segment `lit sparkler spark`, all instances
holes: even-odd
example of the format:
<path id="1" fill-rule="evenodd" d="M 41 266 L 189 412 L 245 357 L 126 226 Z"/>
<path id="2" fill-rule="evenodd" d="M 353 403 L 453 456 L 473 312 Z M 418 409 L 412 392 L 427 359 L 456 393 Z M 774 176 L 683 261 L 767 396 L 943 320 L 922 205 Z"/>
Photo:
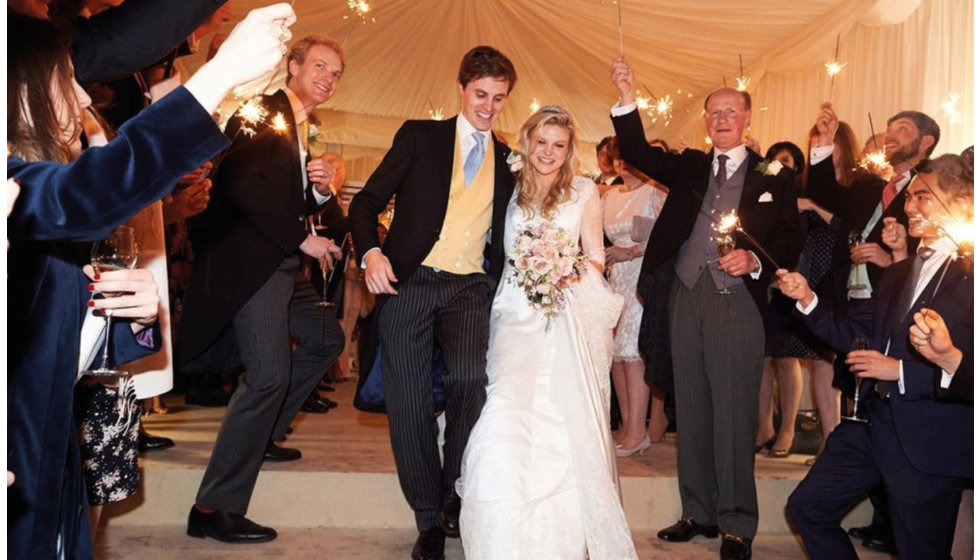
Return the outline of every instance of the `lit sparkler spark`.
<path id="1" fill-rule="evenodd" d="M 741 228 L 739 219 L 737 215 L 733 210 L 722 215 L 714 227 L 719 233 L 728 234 L 735 230 L 740 230 Z"/>
<path id="2" fill-rule="evenodd" d="M 647 111 L 650 107 L 650 98 L 648 97 L 636 96 L 636 104 L 638 109 L 643 111 Z"/>
<path id="3" fill-rule="evenodd" d="M 741 75 L 736 77 L 736 89 L 739 91 L 747 91 L 751 80 L 751 78 L 747 76 Z"/>
<path id="4" fill-rule="evenodd" d="M 242 120 L 250 125 L 254 125 L 259 122 L 264 120 L 268 116 L 268 111 L 261 102 L 258 97 L 252 97 L 239 107 L 238 113 Z"/>
<path id="5" fill-rule="evenodd" d="M 946 98 L 941 104 L 941 109 L 944 114 L 951 124 L 957 124 L 961 122 L 962 118 L 959 111 L 958 104 L 963 95 L 957 92 L 950 92 Z"/>
<path id="6" fill-rule="evenodd" d="M 540 104 L 536 98 L 533 98 L 529 104 L 529 108 L 532 113 L 537 112 L 540 108 Z"/>
<path id="7" fill-rule="evenodd" d="M 288 128 L 287 122 L 282 113 L 277 113 L 272 119 L 271 123 L 271 127 L 278 132 L 285 132 Z"/>
<path id="8" fill-rule="evenodd" d="M 886 157 L 884 148 L 868 153 L 860 162 L 861 168 L 868 169 L 872 167 L 879 169 L 883 169 L 887 168 L 888 164 Z"/>
<path id="9" fill-rule="evenodd" d="M 348 7 L 357 15 L 361 18 L 365 18 L 368 12 L 370 12 L 371 8 L 370 4 L 365 0 L 348 0 L 347 3 Z"/>
<path id="10" fill-rule="evenodd" d="M 444 116 L 443 110 L 441 107 L 437 109 L 429 109 L 429 115 L 432 120 L 443 120 Z"/>
<path id="11" fill-rule="evenodd" d="M 840 73 L 847 64 L 847 62 L 842 63 L 835 60 L 830 62 L 825 63 L 826 72 L 828 76 L 833 77 Z"/>

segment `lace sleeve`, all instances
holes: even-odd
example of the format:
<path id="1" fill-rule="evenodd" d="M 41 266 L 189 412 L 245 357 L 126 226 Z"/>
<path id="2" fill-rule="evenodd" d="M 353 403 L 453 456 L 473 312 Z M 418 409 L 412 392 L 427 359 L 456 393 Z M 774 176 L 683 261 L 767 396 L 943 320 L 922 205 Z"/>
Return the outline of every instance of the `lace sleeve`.
<path id="1" fill-rule="evenodd" d="M 581 244 L 583 251 L 589 258 L 603 268 L 605 264 L 605 252 L 603 242 L 602 208 L 597 189 L 592 181 L 582 178 L 579 187 L 585 198 L 584 203 L 582 221 L 580 229 Z"/>

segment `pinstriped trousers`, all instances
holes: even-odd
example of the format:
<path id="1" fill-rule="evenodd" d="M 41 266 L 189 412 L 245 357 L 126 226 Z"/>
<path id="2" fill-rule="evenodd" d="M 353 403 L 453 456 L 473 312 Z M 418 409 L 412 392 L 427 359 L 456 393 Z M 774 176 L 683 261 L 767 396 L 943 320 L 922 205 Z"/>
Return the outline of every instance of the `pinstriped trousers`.
<path id="1" fill-rule="evenodd" d="M 292 255 L 285 258 L 281 265 L 234 317 L 233 326 L 246 370 L 226 412 L 196 499 L 197 505 L 230 513 L 246 513 L 269 439 L 282 438 L 306 397 L 311 393 L 329 366 L 343 350 L 345 337 L 333 313 L 313 306 L 319 299 L 309 281 L 300 274 L 300 256 Z M 300 339 L 296 351 L 291 351 L 290 336 Z"/>
<path id="2" fill-rule="evenodd" d="M 406 280 L 399 283 L 397 296 L 387 298 L 380 309 L 379 327 L 383 364 L 384 393 L 390 428 L 390 437 L 401 487 L 408 502 L 414 511 L 418 530 L 424 531 L 439 525 L 438 514 L 443 498 L 454 490 L 455 481 L 459 477 L 463 452 L 471 430 L 478 418 L 486 399 L 486 354 L 488 345 L 490 304 L 494 289 L 494 281 L 485 274 L 458 275 L 421 266 Z M 443 382 L 446 401 L 444 459 L 440 462 L 433 394 L 432 355 L 434 344 L 438 344 L 443 353 L 447 370 Z"/>
<path id="3" fill-rule="evenodd" d="M 758 525 L 758 507 L 754 475 L 755 439 L 758 422 L 758 399 L 764 355 L 765 334 L 758 308 L 742 281 L 729 279 L 731 295 L 718 294 L 709 272 L 705 269 L 692 290 L 675 277 L 669 302 L 669 315 L 674 373 L 678 438 L 678 479 L 684 517 L 691 517 L 700 524 L 718 525 L 721 531 L 742 537 L 754 538 Z"/>

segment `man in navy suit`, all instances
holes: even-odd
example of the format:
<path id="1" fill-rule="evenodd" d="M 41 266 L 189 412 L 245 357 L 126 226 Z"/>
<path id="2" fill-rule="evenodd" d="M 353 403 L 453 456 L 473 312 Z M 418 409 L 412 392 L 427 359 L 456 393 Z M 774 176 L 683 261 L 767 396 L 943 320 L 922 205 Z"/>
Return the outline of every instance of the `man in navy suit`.
<path id="1" fill-rule="evenodd" d="M 626 61 L 619 57 L 613 64 L 612 79 L 620 94 L 619 104 L 613 108 L 613 122 L 624 160 L 671 190 L 653 231 L 640 276 L 672 278 L 667 305 L 678 431 L 678 473 L 683 512 L 681 521 L 657 533 L 660 539 L 685 542 L 697 535 L 715 537 L 722 531 L 721 559 L 748 559 L 759 522 L 754 474 L 755 438 L 764 346 L 763 318 L 767 307 L 767 284 L 777 266 L 769 259 L 792 265 L 802 244 L 792 172 L 786 167 L 773 174 L 755 152 L 747 149 L 742 136 L 751 119 L 751 97 L 746 93 L 723 87 L 705 100 L 705 123 L 714 147 L 710 154 L 691 149 L 675 155 L 647 144 L 636 105 L 633 73 Z M 721 255 L 713 236 L 720 217 L 735 211 L 747 236 L 733 231 L 734 249 Z M 652 302 L 645 302 L 652 309 L 663 309 Z"/>
<path id="2" fill-rule="evenodd" d="M 349 213 L 354 244 L 364 269 L 367 289 L 378 296 L 378 323 L 384 374 L 384 396 L 390 423 L 391 439 L 401 486 L 415 514 L 419 536 L 412 553 L 413 559 L 443 559 L 445 536 L 458 537 L 459 498 L 454 489 L 466 443 L 486 399 L 486 353 L 488 344 L 490 303 L 503 266 L 503 222 L 515 181 L 506 162 L 509 149 L 490 132 L 517 78 L 512 63 L 500 51 L 482 45 L 464 55 L 457 78 L 462 107 L 459 116 L 445 121 L 407 121 L 397 133 L 390 150 L 350 206 Z M 432 385 L 432 356 L 435 343 L 441 348 L 446 367 L 442 382 L 446 400 L 446 425 L 444 461 L 440 462 Z M 383 250 L 377 232 L 378 216 L 397 193 L 394 217 Z M 484 260 L 489 260 L 489 275 L 484 269 Z"/>
<path id="3" fill-rule="evenodd" d="M 307 164 L 309 132 L 304 124 L 313 108 L 327 101 L 335 92 L 344 69 L 343 49 L 333 40 L 312 36 L 296 41 L 288 57 L 288 76 L 285 89 L 260 99 L 268 117 L 252 124 L 236 113 L 225 130 L 234 141 L 217 167 L 211 202 L 191 233 L 196 257 L 186 297 L 176 352 L 178 363 L 188 369 L 222 370 L 242 363 L 247 371 L 231 399 L 188 522 L 189 536 L 210 537 L 227 542 L 263 542 L 276 538 L 276 530 L 251 522 L 245 516 L 262 462 L 299 460 L 301 451 L 272 444 L 283 439 L 294 416 L 343 347 L 345 337 L 334 315 L 315 307 L 318 298 L 309 280 L 300 272 L 302 254 L 326 263 L 341 253 L 334 243 L 307 230 L 307 218 L 331 196 L 329 185 L 333 168 Z M 287 127 L 279 131 L 268 123 L 281 116 Z M 291 350 L 291 337 L 300 340 L 296 350 Z"/>
<path id="4" fill-rule="evenodd" d="M 949 558 L 959 502 L 966 480 L 973 477 L 973 405 L 939 400 L 955 378 L 963 374 L 967 356 L 972 371 L 973 333 L 973 263 L 956 258 L 956 245 L 938 226 L 972 210 L 973 172 L 957 155 L 945 155 L 922 164 L 905 192 L 905 211 L 909 218 L 909 235 L 920 239 L 918 255 L 887 267 L 871 299 L 852 302 L 847 319 L 835 314 L 829 302 L 818 299 L 801 275 L 780 270 L 780 290 L 798 302 L 795 312 L 814 333 L 848 356 L 846 362 L 862 382 L 858 414 L 865 422 L 844 422 L 832 432 L 812 469 L 789 498 L 788 507 L 811 558 L 857 559 L 855 551 L 839 521 L 874 486 L 884 483 L 899 557 L 903 558 Z M 925 346 L 925 337 L 909 335 L 916 313 L 942 316 L 953 346 L 962 351 L 941 358 Z M 867 337 L 872 348 L 851 350 L 856 340 Z"/>
<path id="5" fill-rule="evenodd" d="M 830 299 L 838 313 L 845 315 L 848 301 L 869 298 L 878 284 L 883 271 L 890 265 L 895 257 L 884 241 L 885 237 L 893 236 L 900 226 L 907 229 L 908 220 L 903 210 L 904 198 L 901 194 L 912 178 L 916 164 L 931 154 L 940 136 L 939 126 L 932 118 L 918 111 L 901 111 L 888 120 L 882 146 L 893 174 L 888 181 L 867 173 L 859 173 L 851 186 L 839 185 L 835 176 L 832 154 L 835 149 L 834 140 L 838 127 L 838 118 L 831 105 L 827 103 L 822 106 L 815 125 L 819 138 L 818 145 L 811 148 L 807 191 L 809 197 L 841 219 L 840 231 L 833 248 L 829 273 L 817 291 Z M 864 547 L 892 553 L 894 548 L 886 497 L 879 487 L 869 494 L 876 513 L 869 526 L 851 528 L 850 535 L 861 540 Z M 854 379 L 839 355 L 835 362 L 834 385 L 848 395 L 854 394 Z M 915 239 L 908 249 L 915 252 Z"/>

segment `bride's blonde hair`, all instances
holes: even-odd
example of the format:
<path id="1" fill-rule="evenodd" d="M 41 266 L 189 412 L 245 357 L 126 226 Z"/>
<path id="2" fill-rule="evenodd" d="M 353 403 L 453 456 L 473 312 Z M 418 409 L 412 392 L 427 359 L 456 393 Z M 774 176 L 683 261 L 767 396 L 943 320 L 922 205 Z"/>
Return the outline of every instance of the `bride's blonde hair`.
<path id="1" fill-rule="evenodd" d="M 571 182 L 577 172 L 577 126 L 572 116 L 560 106 L 551 105 L 542 108 L 530 116 L 522 126 L 520 132 L 520 142 L 523 165 L 517 176 L 518 197 L 517 202 L 529 219 L 534 213 L 532 198 L 537 173 L 527 160 L 530 150 L 532 138 L 537 136 L 543 126 L 550 125 L 565 127 L 569 132 L 569 148 L 564 161 L 543 201 L 540 210 L 542 216 L 549 218 L 553 215 L 558 205 L 569 200 L 572 192 Z"/>

